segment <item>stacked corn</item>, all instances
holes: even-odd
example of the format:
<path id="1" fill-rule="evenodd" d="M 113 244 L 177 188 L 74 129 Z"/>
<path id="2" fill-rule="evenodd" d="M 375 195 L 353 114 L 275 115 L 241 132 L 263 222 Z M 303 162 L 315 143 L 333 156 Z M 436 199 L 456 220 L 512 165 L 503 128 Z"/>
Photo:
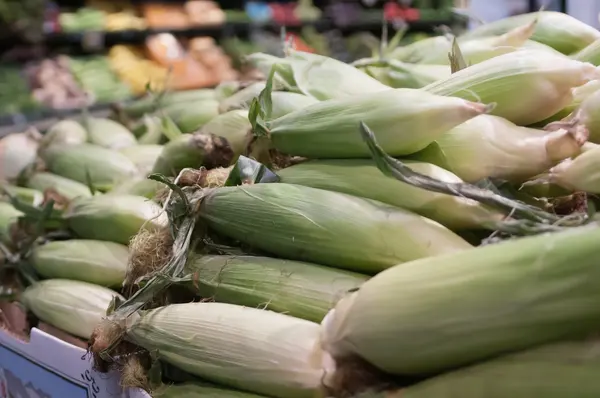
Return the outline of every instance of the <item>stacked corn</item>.
<path id="1" fill-rule="evenodd" d="M 599 224 L 592 216 L 587 224 L 543 225 L 538 230 L 555 232 L 518 237 L 519 215 L 487 201 L 450 194 L 455 187 L 502 181 L 519 198 L 538 204 L 543 220 L 558 220 L 559 203 L 570 204 L 569 213 L 581 213 L 581 193 L 600 193 L 597 109 L 600 70 L 592 63 L 600 32 L 562 13 L 540 12 L 485 25 L 450 43 L 446 37 L 436 37 L 388 52 L 385 59 L 359 61 L 353 66 L 326 57 L 290 50 L 284 59 L 257 53 L 248 58 L 270 79 L 246 85 L 228 83 L 214 90 L 154 95 L 118 107 L 120 120 L 136 121 L 135 134 L 114 120 L 89 118 L 80 123 L 66 120 L 45 134 L 38 151 L 47 171 L 21 175 L 20 187 L 8 186 L 5 191 L 39 208 L 39 195 L 22 189 L 55 190 L 66 199 L 60 225 L 78 239 L 35 244 L 27 258 L 41 280 L 23 292 L 22 301 L 41 319 L 78 336 L 89 337 L 98 360 L 136 355 L 107 356 L 115 345 L 121 353 L 140 354 L 140 347 L 156 355 L 164 368 L 186 372 L 187 383 L 157 388 L 156 396 L 195 396 L 346 397 L 373 392 L 391 396 L 426 397 L 599 396 L 600 385 L 594 376 L 599 360 L 587 339 L 600 329 Z M 396 179 L 383 174 L 358 130 L 362 121 L 372 131 L 381 149 L 414 171 L 438 181 L 434 187 L 421 178 Z M 163 199 L 168 215 L 156 216 L 158 204 L 131 195 L 140 192 L 151 198 L 157 186 L 144 179 L 150 173 L 161 173 L 180 186 Z M 0 202 L 0 238 L 17 249 L 14 221 L 27 209 Z M 276 178 L 262 179 L 264 171 L 245 156 L 271 161 Z M 499 243 L 483 245 L 499 228 L 504 232 Z M 63 320 L 65 310 L 82 314 L 81 321 Z M 120 288 L 127 301 L 111 300 Z M 451 50 L 451 68 L 442 56 Z M 72 298 L 88 294 L 83 303 Z M 142 294 L 127 294 L 143 286 Z M 455 49 L 464 49 L 464 61 Z"/>

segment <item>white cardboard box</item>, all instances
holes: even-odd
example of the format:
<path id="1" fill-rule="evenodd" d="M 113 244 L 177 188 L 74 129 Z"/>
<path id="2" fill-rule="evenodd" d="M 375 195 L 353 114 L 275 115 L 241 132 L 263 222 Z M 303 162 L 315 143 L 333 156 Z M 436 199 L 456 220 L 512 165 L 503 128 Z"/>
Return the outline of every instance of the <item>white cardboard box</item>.
<path id="1" fill-rule="evenodd" d="M 86 354 L 85 350 L 65 342 L 38 329 L 33 327 L 29 343 L 22 341 L 0 330 L 0 398 L 151 398 L 146 392 L 136 389 L 124 391 L 120 388 L 116 374 L 103 374 L 93 370 L 91 356 Z"/>

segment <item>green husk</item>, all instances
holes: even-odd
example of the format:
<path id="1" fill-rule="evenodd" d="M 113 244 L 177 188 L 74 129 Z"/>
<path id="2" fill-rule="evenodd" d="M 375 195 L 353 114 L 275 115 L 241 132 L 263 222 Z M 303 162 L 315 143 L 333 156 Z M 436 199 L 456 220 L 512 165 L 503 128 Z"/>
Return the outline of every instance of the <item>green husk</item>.
<path id="1" fill-rule="evenodd" d="M 171 118 L 183 134 L 191 133 L 199 129 L 213 118 L 219 114 L 218 109 L 219 103 L 215 100 L 198 100 L 198 101 L 174 103 L 163 108 L 159 111 Z"/>
<path id="2" fill-rule="evenodd" d="M 9 195 L 15 197 L 19 200 L 28 204 L 36 207 L 42 204 L 44 200 L 44 196 L 42 192 L 36 189 L 29 188 L 16 186 L 7 184 L 0 182 L 0 201 L 5 201 L 9 203 L 10 199 Z"/>
<path id="3" fill-rule="evenodd" d="M 600 89 L 591 94 L 580 103 L 576 110 L 573 111 L 572 114 L 565 118 L 566 124 L 576 123 L 586 128 L 589 134 L 589 141 L 600 145 Z M 554 124 L 557 128 L 561 127 L 561 122 Z"/>
<path id="4" fill-rule="evenodd" d="M 564 54 L 571 54 L 581 50 L 595 41 L 600 38 L 600 32 L 594 28 L 565 13 L 552 11 L 540 11 L 509 17 L 490 23 L 482 25 L 463 34 L 461 38 L 466 39 L 470 39 L 503 34 L 517 27 L 531 22 L 537 19 L 535 30 L 531 39 L 549 46 L 559 51 Z"/>
<path id="5" fill-rule="evenodd" d="M 277 72 L 274 77 L 274 81 L 278 87 L 280 86 L 288 90 L 297 90 L 297 86 L 294 77 L 289 58 L 282 58 L 264 53 L 254 53 L 246 56 L 246 61 L 260 71 L 265 77 L 269 76 L 273 66 L 277 64 L 278 68 Z"/>
<path id="6" fill-rule="evenodd" d="M 198 398 L 202 397 L 207 398 L 261 398 L 262 396 L 250 393 L 217 387 L 207 386 L 191 383 L 183 383 L 185 384 L 172 385 L 168 386 L 158 393 L 154 394 L 155 397 L 160 398 Z"/>
<path id="7" fill-rule="evenodd" d="M 432 257 L 403 264 L 382 272 L 363 284 L 359 290 L 342 299 L 323 321 L 322 345 L 337 361 L 337 371 L 344 373 L 344 357 L 358 356 L 381 370 L 397 375 L 430 375 L 464 366 L 502 354 L 572 337 L 577 338 L 597 331 L 600 326 L 600 308 L 596 304 L 600 298 L 600 269 L 597 262 L 599 227 L 594 224 L 560 232 L 506 241 L 444 256 Z"/>
<path id="8" fill-rule="evenodd" d="M 383 83 L 394 88 L 421 88 L 436 81 L 449 77 L 451 73 L 450 67 L 443 65 L 411 64 L 398 61 L 389 61 L 389 66 L 385 67 L 367 67 L 366 72 Z"/>
<path id="9" fill-rule="evenodd" d="M 577 53 L 572 56 L 573 59 L 584 62 L 589 62 L 597 66 L 600 66 L 600 37 L 599 39 L 590 44 Z"/>
<path id="10" fill-rule="evenodd" d="M 428 85 L 422 89 L 433 94 L 454 96 L 473 101 L 497 104 L 491 114 L 503 117 L 519 125 L 530 125 L 550 117 L 569 105 L 573 99 L 572 89 L 600 77 L 600 72 L 593 65 L 572 60 L 567 57 L 559 56 L 543 51 L 527 50 L 502 55 L 468 67 L 453 74 L 448 78 Z"/>
<path id="11" fill-rule="evenodd" d="M 435 36 L 416 41 L 408 45 L 399 47 L 393 50 L 390 55 L 390 58 L 396 60 L 409 63 L 418 63 L 422 61 L 427 54 L 436 53 L 443 51 L 448 52 L 451 44 L 447 37 L 442 35 L 438 36 Z"/>
<path id="12" fill-rule="evenodd" d="M 7 135 L 0 139 L 0 180 L 11 181 L 18 178 L 21 173 L 27 169 L 34 166 L 37 160 L 39 144 L 39 133 L 33 130 L 29 130 L 22 133 L 15 133 Z"/>
<path id="13" fill-rule="evenodd" d="M 164 188 L 164 184 L 160 182 L 153 180 L 143 178 L 137 179 L 124 181 L 120 184 L 114 187 L 108 194 L 129 195 L 139 196 L 144 197 L 148 199 L 154 199 L 159 191 Z"/>
<path id="14" fill-rule="evenodd" d="M 133 162 L 143 175 L 147 175 L 152 170 L 153 166 L 163 150 L 163 145 L 136 145 L 130 147 L 124 148 L 119 151 L 121 153 Z"/>
<path id="15" fill-rule="evenodd" d="M 214 231 L 283 258 L 306 261 L 372 274 L 399 263 L 419 258 L 466 250 L 472 246 L 438 223 L 401 209 L 378 202 L 343 194 L 296 185 L 280 183 L 267 183 L 245 186 L 219 188 L 207 193 L 197 214 Z"/>
<path id="16" fill-rule="evenodd" d="M 125 277 L 129 253 L 127 246 L 112 242 L 92 240 L 73 239 L 62 241 L 53 241 L 34 248 L 29 260 L 36 272 L 46 279 L 60 278 L 87 282 L 106 287 L 120 287 Z"/>
<path id="17" fill-rule="evenodd" d="M 138 144 L 134 135 L 134 134 L 121 124 L 113 120 L 105 118 L 99 118 L 89 117 L 84 120 L 84 125 L 87 130 L 88 136 L 88 141 L 93 144 L 107 148 L 116 150 Z"/>
<path id="18" fill-rule="evenodd" d="M 86 129 L 78 122 L 73 120 L 63 120 L 58 122 L 48 129 L 41 140 L 40 146 L 42 150 L 52 145 L 77 145 L 87 142 L 88 136 Z"/>
<path id="19" fill-rule="evenodd" d="M 272 144 L 277 149 L 283 153 L 311 158 L 361 158 L 369 156 L 369 150 L 357 132 L 360 121 L 366 122 L 376 132 L 378 141 L 388 153 L 394 156 L 407 155 L 421 150 L 448 130 L 469 119 L 489 111 L 486 106 L 452 97 L 433 96 L 421 90 L 388 88 L 386 91 L 349 98 L 324 101 L 291 113 L 267 123 Z"/>
<path id="20" fill-rule="evenodd" d="M 158 358 L 206 380 L 230 387 L 278 398 L 314 397 L 317 393 L 323 373 L 321 353 L 317 345 L 320 328 L 318 324 L 269 311 L 221 303 L 190 303 L 171 305 L 140 313 L 127 328 L 127 340 L 158 354 Z"/>
<path id="21" fill-rule="evenodd" d="M 12 224 L 17 221 L 19 217 L 23 216 L 22 212 L 14 208 L 13 205 L 7 202 L 0 201 L 0 242 L 7 243 L 10 239 L 10 229 Z"/>
<path id="22" fill-rule="evenodd" d="M 94 329 L 100 322 L 105 315 L 108 307 L 115 296 L 124 299 L 114 291 L 97 285 L 79 281 L 59 279 L 50 279 L 33 284 L 24 291 L 21 297 L 23 304 L 39 319 L 49 324 L 74 335 L 89 340 Z"/>
<path id="23" fill-rule="evenodd" d="M 231 111 L 218 115 L 202 127 L 200 133 L 224 138 L 233 153 L 232 163 L 240 155 L 246 151 L 250 140 L 251 125 L 248 116 L 248 111 L 240 109 Z"/>
<path id="24" fill-rule="evenodd" d="M 27 178 L 25 185 L 30 188 L 36 189 L 43 192 L 47 190 L 53 190 L 63 197 L 69 200 L 79 197 L 86 197 L 93 196 L 88 186 L 82 183 L 54 174 L 46 172 L 37 172 Z"/>
<path id="25" fill-rule="evenodd" d="M 545 171 L 565 159 L 579 154 L 588 135 L 583 132 L 560 130 L 551 132 L 518 126 L 501 117 L 489 115 L 480 115 L 450 130 L 421 152 L 411 155 L 416 159 L 434 164 L 452 172 L 464 181 L 473 183 L 486 178 L 496 178 L 516 182 L 523 182 L 529 178 Z"/>
<path id="26" fill-rule="evenodd" d="M 555 184 L 562 188 L 574 191 L 582 191 L 591 193 L 600 194 L 600 146 L 588 151 L 586 151 L 572 159 L 567 159 L 549 170 L 548 173 L 540 178 L 540 182 Z"/>
<path id="27" fill-rule="evenodd" d="M 326 314 L 347 291 L 358 287 L 369 278 L 363 275 L 308 263 L 265 257 L 241 256 L 198 256 L 189 259 L 185 269 L 191 274 L 187 286 L 199 296 L 221 302 L 267 309 L 299 318 L 320 322 Z"/>
<path id="28" fill-rule="evenodd" d="M 535 126 L 544 127 L 549 123 L 563 119 L 567 117 L 579 107 L 581 103 L 595 93 L 600 90 L 600 80 L 593 80 L 583 85 L 573 89 L 573 99 L 570 104 L 552 116 L 540 122 L 535 124 Z"/>
<path id="29" fill-rule="evenodd" d="M 221 101 L 220 102 L 218 108 L 220 113 L 225 113 L 233 110 L 242 109 L 248 109 L 253 99 L 257 97 L 265 87 L 265 82 L 256 82 L 251 84 L 243 89 L 228 97 Z"/>
<path id="30" fill-rule="evenodd" d="M 71 179 L 84 184 L 88 184 L 88 175 L 95 188 L 103 191 L 110 190 L 113 185 L 119 182 L 139 175 L 139 171 L 133 162 L 117 151 L 90 144 L 82 144 L 74 146 L 54 146 L 48 149 L 44 154 L 44 160 L 49 171 L 60 176 Z"/>
<path id="31" fill-rule="evenodd" d="M 271 118 L 275 119 L 319 102 L 319 101 L 312 97 L 297 93 L 277 91 L 272 93 L 273 108 L 272 109 Z"/>
<path id="32" fill-rule="evenodd" d="M 475 201 L 418 188 L 387 177 L 376 166 L 373 161 L 359 159 L 337 160 L 316 160 L 305 162 L 283 169 L 278 172 L 282 182 L 339 192 L 375 200 L 408 210 L 438 222 L 453 230 L 491 227 L 506 216 L 501 213 L 482 205 Z M 413 161 L 404 161 L 407 165 L 417 172 L 447 183 L 461 183 L 461 179 L 452 173 L 432 164 Z"/>
<path id="33" fill-rule="evenodd" d="M 127 245 L 132 237 L 142 228 L 153 231 L 167 226 L 168 219 L 166 215 L 157 204 L 143 197 L 128 195 L 109 194 L 111 195 L 101 195 L 88 198 L 79 198 L 71 202 L 64 215 L 67 225 L 80 238 L 110 241 Z"/>
<path id="34" fill-rule="evenodd" d="M 236 93 L 241 88 L 241 82 L 237 81 L 223 81 L 219 83 L 215 89 L 215 99 L 220 102 Z"/>
<path id="35" fill-rule="evenodd" d="M 126 104 L 118 106 L 119 110 L 129 117 L 133 118 L 137 118 L 141 117 L 145 114 L 155 111 L 157 107 L 170 105 L 176 103 L 184 103 L 201 100 L 210 100 L 215 98 L 214 90 L 210 89 L 198 89 L 194 90 L 178 91 L 164 93 L 157 102 L 156 94 L 152 93 L 142 98 Z"/>
<path id="36" fill-rule="evenodd" d="M 392 394 L 387 398 L 437 398 L 455 396 L 463 398 L 503 398 L 507 397 L 520 398 L 532 397 L 559 398 L 573 397 L 594 398 L 600 395 L 600 384 L 597 377 L 600 366 L 600 358 L 597 352 L 597 340 L 564 342 L 544 346 L 505 356 L 438 376 L 406 389 L 399 394 Z"/>

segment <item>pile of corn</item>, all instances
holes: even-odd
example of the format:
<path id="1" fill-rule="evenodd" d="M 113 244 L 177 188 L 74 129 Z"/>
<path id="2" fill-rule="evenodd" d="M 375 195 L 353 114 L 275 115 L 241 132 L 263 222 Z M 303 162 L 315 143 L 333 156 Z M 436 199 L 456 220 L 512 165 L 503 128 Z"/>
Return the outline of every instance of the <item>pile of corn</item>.
<path id="1" fill-rule="evenodd" d="M 600 193 L 600 32 L 564 14 L 543 11 L 483 25 L 452 41 L 441 35 L 350 64 L 289 49 L 285 59 L 256 53 L 247 60 L 263 73 L 266 81 L 224 83 L 215 89 L 150 95 L 136 102 L 118 105 L 115 119 L 64 120 L 39 137 L 29 132 L 0 140 L 0 165 L 6 165 L 0 213 L 0 235 L 4 256 L 2 272 L 15 276 L 24 289 L 16 296 L 37 319 L 89 341 L 99 368 L 121 368 L 123 386 L 142 386 L 158 397 L 346 397 L 380 395 L 408 398 L 478 397 L 600 397 L 600 357 L 594 350 L 600 325 L 600 226 L 595 215 L 594 194 Z"/>

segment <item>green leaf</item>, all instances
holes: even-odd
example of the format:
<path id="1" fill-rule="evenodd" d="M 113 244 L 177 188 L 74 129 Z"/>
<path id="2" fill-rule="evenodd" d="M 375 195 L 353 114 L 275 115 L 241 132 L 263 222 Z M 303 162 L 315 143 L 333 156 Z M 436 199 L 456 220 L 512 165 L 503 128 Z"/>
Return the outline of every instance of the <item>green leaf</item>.
<path id="1" fill-rule="evenodd" d="M 451 73 L 455 73 L 466 68 L 468 66 L 464 58 L 457 41 L 456 37 L 454 37 L 452 43 L 452 47 L 451 51 L 448 55 L 450 63 L 451 69 Z"/>
<path id="2" fill-rule="evenodd" d="M 171 141 L 172 141 L 179 137 L 183 134 L 173 120 L 167 115 L 163 114 L 160 118 L 161 129 L 164 135 Z"/>

